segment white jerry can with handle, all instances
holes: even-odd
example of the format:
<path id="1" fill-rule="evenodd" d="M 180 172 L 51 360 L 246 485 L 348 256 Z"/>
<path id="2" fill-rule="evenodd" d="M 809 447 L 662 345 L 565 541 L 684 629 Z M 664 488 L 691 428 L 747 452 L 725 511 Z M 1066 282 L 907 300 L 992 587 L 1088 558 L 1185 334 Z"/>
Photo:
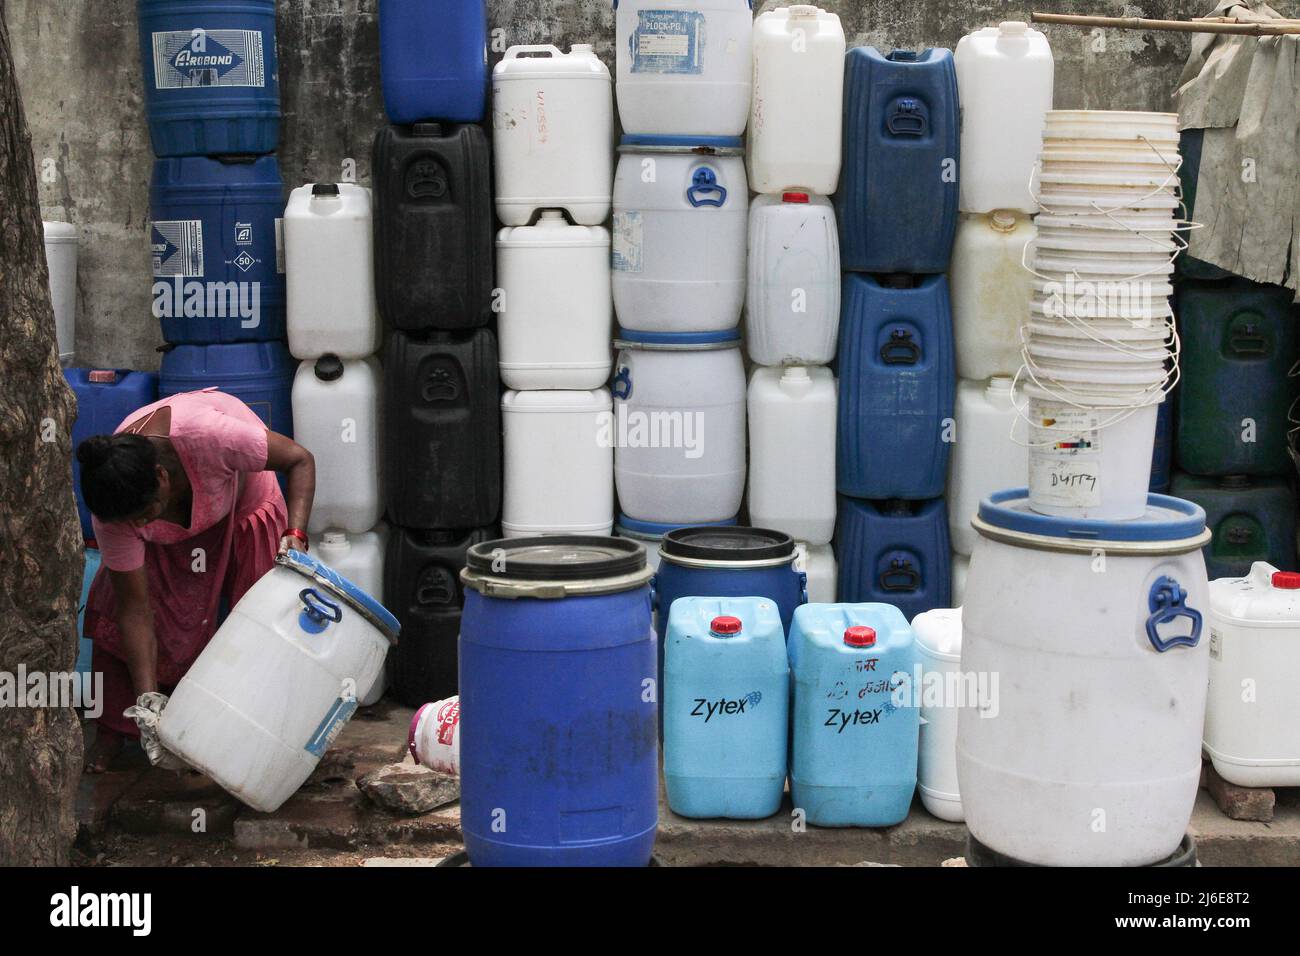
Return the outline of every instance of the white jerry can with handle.
<path id="1" fill-rule="evenodd" d="M 382 604 L 386 599 L 383 586 L 384 566 L 389 528 L 384 522 L 379 522 L 374 529 L 358 534 L 350 534 L 340 531 L 328 531 L 322 534 L 314 544 L 315 556 L 324 564 L 368 593 Z M 369 690 L 361 694 L 359 704 L 364 707 L 373 705 L 381 699 L 386 689 L 386 669 L 381 668 L 379 676 Z"/>
<path id="2" fill-rule="evenodd" d="M 959 701 L 949 698 L 949 690 L 960 686 L 962 624 L 960 607 L 933 609 L 918 615 L 912 621 L 922 678 L 921 691 L 921 719 L 918 767 L 918 789 L 923 805 L 933 815 L 945 821 L 960 822 L 964 821 L 957 775 L 956 747 Z"/>
<path id="3" fill-rule="evenodd" d="M 307 554 L 291 550 L 244 595 L 171 695 L 161 717 L 159 733 L 162 746 L 207 775 L 245 804 L 261 812 L 275 812 L 307 779 L 358 706 L 358 696 L 374 685 L 390 645 L 396 642 L 400 623 L 375 599 Z"/>

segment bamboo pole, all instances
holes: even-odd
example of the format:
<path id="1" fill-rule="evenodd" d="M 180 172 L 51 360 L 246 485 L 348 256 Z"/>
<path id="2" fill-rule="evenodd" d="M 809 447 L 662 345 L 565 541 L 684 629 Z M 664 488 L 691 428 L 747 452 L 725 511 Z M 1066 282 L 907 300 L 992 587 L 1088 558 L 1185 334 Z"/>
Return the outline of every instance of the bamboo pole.
<path id="1" fill-rule="evenodd" d="M 1194 21 L 1160 20 L 1131 17 L 1109 17 L 1043 13 L 1033 12 L 1031 16 L 1032 21 L 1037 23 L 1109 28 L 1144 31 L 1160 31 L 1226 34 L 1256 36 L 1300 35 L 1300 22 L 1292 21 L 1247 22 L 1236 20 L 1200 20 Z"/>

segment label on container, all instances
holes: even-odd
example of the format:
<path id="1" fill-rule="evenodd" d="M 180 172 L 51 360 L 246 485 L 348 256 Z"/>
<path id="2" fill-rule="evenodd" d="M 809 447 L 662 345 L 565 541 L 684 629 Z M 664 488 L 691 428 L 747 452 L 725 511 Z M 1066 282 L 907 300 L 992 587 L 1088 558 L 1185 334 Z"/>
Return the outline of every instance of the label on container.
<path id="1" fill-rule="evenodd" d="M 205 276 L 202 225 L 202 221 L 163 221 L 152 223 L 151 242 L 153 273 L 154 277 L 201 277 Z"/>
<path id="2" fill-rule="evenodd" d="M 704 72 L 703 58 L 705 46 L 705 14 L 697 11 L 671 10 L 643 10 L 638 13 L 638 24 L 630 39 L 631 73 L 676 74 L 698 75 Z"/>
<path id="3" fill-rule="evenodd" d="M 152 34 L 155 88 L 159 90 L 223 87 L 262 88 L 266 87 L 266 69 L 262 33 L 258 31 L 230 29 L 208 30 L 197 28 L 189 31 L 171 31 Z"/>
<path id="4" fill-rule="evenodd" d="M 1032 502 L 1045 505 L 1070 508 L 1098 506 L 1101 502 L 1100 465 L 1101 451 L 1101 414 L 1097 410 L 1055 405 L 1042 405 L 1035 402 L 1030 404 L 1031 446 L 1029 456 L 1029 495 Z"/>
<path id="5" fill-rule="evenodd" d="M 337 737 L 346 723 L 357 709 L 358 703 L 356 697 L 339 697 L 332 706 L 306 744 L 304 749 L 316 757 L 321 757 Z"/>
<path id="6" fill-rule="evenodd" d="M 641 211 L 614 212 L 612 228 L 612 267 L 614 271 L 632 273 L 641 273 L 643 268 L 643 220 Z"/>

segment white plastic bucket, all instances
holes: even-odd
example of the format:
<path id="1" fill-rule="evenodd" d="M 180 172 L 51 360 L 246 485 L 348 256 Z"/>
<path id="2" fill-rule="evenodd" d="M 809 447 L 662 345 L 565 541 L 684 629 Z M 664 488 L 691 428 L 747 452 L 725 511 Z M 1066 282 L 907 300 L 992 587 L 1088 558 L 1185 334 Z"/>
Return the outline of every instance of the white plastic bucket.
<path id="1" fill-rule="evenodd" d="M 1055 214 L 1102 216 L 1109 214 L 1122 216 L 1125 210 L 1174 210 L 1180 207 L 1181 199 L 1168 189 L 1157 190 L 1145 187 L 1098 186 L 1051 184 L 1041 187 L 1039 198 L 1040 209 Z"/>
<path id="2" fill-rule="evenodd" d="M 57 345 L 61 364 L 68 367 L 74 359 L 78 253 L 79 247 L 79 237 L 76 227 L 68 223 L 47 221 L 44 224 L 44 242 L 49 274 L 49 281 L 52 304 L 55 317 Z"/>
<path id="3" fill-rule="evenodd" d="M 613 95 L 610 74 L 589 44 L 574 44 L 567 55 L 553 45 L 511 46 L 493 70 L 493 154 L 495 169 L 495 204 L 498 217 L 504 225 L 521 226 L 530 222 L 538 209 L 564 208 L 577 225 L 601 226 L 609 214 L 613 171 Z"/>
<path id="4" fill-rule="evenodd" d="M 918 792 L 927 811 L 945 821 L 960 822 L 964 820 L 957 773 L 956 746 L 958 727 L 959 702 L 948 699 L 946 693 L 926 695 L 926 687 L 953 688 L 958 686 L 961 670 L 962 610 L 960 606 L 952 609 L 938 608 L 917 615 L 912 622 L 922 683 L 921 721 L 918 760 Z"/>
<path id="5" fill-rule="evenodd" d="M 678 525 L 731 520 L 740 509 L 746 477 L 746 384 L 737 331 L 675 335 L 624 331 L 615 345 L 620 349 L 613 384 L 616 435 L 615 478 L 621 512 L 635 520 Z"/>
<path id="6" fill-rule="evenodd" d="M 746 261 L 749 203 L 743 156 L 738 138 L 704 145 L 692 138 L 624 138 L 616 171 L 613 198 L 612 292 L 619 325 L 628 330 L 675 333 L 716 331 L 736 328 L 740 320 L 747 280 Z"/>
<path id="7" fill-rule="evenodd" d="M 1128 141 L 1176 144 L 1179 140 L 1178 114 L 1134 111 L 1070 110 L 1051 110 L 1046 115 L 1044 137 L 1052 139 L 1097 140 L 1120 142 Z"/>
<path id="8" fill-rule="evenodd" d="M 504 481 L 501 525 L 505 537 L 557 534 L 609 535 L 612 530 L 614 514 L 613 469 L 614 452 L 610 417 L 612 403 L 609 391 L 603 388 L 591 391 L 507 391 L 501 401 L 503 437 Z"/>
<path id="9" fill-rule="evenodd" d="M 570 226 L 558 210 L 545 210 L 534 225 L 501 229 L 496 241 L 498 280 L 504 296 L 498 324 L 500 376 L 507 389 L 597 389 L 607 381 L 613 363 L 609 342 L 613 325 L 609 267 L 610 236 L 603 226 Z"/>

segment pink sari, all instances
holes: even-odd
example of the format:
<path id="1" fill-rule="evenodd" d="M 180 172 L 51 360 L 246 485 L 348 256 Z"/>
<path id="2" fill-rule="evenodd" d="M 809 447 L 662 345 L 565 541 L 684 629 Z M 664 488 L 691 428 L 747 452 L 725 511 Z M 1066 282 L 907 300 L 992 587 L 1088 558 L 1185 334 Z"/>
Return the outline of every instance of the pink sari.
<path id="1" fill-rule="evenodd" d="M 170 439 L 192 487 L 191 523 L 188 528 L 159 519 L 139 529 L 122 522 L 105 523 L 92 519 L 103 564 L 91 587 L 85 617 L 86 635 L 94 641 L 93 670 L 104 673 L 104 709 L 101 724 L 135 737 L 135 724 L 121 713 L 136 700 L 116 622 L 116 598 L 107 572 L 146 569 L 157 644 L 157 680 L 165 691 L 176 685 L 214 634 L 223 597 L 231 608 L 273 564 L 281 537 L 287 526 L 287 509 L 274 472 L 266 471 L 267 451 L 266 426 L 241 400 L 214 389 L 173 396 L 135 411 L 117 427 L 118 432 L 163 405 L 171 406 Z"/>

